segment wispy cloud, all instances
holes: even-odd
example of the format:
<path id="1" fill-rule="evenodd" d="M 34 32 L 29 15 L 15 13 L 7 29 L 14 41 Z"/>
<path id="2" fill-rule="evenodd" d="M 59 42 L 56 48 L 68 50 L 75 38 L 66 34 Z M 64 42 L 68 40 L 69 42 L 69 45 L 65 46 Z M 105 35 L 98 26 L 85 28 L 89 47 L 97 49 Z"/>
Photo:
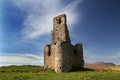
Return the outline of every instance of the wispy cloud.
<path id="1" fill-rule="evenodd" d="M 68 18 L 68 25 L 70 30 L 71 28 L 78 20 L 77 21 L 78 16 L 77 11 L 76 13 L 75 9 L 77 6 L 81 1 L 82 0 L 74 0 L 70 3 L 67 5 L 63 5 L 64 0 L 23 0 L 15 1 L 17 0 L 12 0 L 17 7 L 22 10 L 28 13 L 24 22 L 24 26 L 25 26 L 22 33 L 23 33 L 25 39 L 31 39 L 38 38 L 38 37 L 47 33 L 50 33 L 52 29 L 53 24 L 52 23 L 54 22 L 52 22 L 53 17 L 62 13 L 66 13 Z"/>
<path id="2" fill-rule="evenodd" d="M 28 64 L 29 65 L 43 65 L 43 55 L 39 55 L 27 54 L 15 54 L 9 53 L 11 54 L 1 55 L 0 56 L 0 65 L 4 66 L 4 65 L 8 64 L 6 65 L 24 65 Z"/>
<path id="3" fill-rule="evenodd" d="M 101 53 L 101 54 L 94 53 L 94 51 L 86 50 L 85 49 L 84 54 L 85 62 L 91 62 L 91 63 L 99 61 L 108 62 L 112 62 L 116 64 L 120 64 L 120 52 L 112 52 L 112 54 L 105 54 Z"/>

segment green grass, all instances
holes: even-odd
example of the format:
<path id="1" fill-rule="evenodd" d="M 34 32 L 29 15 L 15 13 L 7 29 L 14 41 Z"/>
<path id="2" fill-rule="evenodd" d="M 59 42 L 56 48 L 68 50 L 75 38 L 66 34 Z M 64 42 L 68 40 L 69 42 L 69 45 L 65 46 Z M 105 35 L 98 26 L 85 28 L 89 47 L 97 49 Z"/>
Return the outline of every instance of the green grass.
<path id="1" fill-rule="evenodd" d="M 25 66 L 12 66 L 4 67 L 0 67 L 0 80 L 120 80 L 120 72 L 118 71 L 80 71 L 65 73 L 56 73 L 52 70 L 44 70 L 42 66 L 35 66 L 25 65 L 27 66 L 23 65 Z"/>

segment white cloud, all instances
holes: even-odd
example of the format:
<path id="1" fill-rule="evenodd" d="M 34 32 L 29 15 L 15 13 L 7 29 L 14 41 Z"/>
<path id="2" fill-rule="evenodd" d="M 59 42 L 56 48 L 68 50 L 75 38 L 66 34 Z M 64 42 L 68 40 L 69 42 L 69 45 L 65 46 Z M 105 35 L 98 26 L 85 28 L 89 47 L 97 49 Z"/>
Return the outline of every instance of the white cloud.
<path id="1" fill-rule="evenodd" d="M 44 61 L 43 55 L 39 55 L 29 54 L 11 54 L 11 53 L 8 55 L 0 55 L 0 65 L 4 66 L 4 65 L 8 64 L 6 65 L 28 65 L 26 64 L 33 65 L 43 65 L 43 59 Z"/>
<path id="2" fill-rule="evenodd" d="M 64 14 L 63 13 L 67 14 L 67 19 L 69 28 L 70 30 L 72 25 L 73 26 L 78 20 L 78 15 L 75 11 L 75 9 L 77 6 L 81 1 L 82 0 L 74 0 L 66 6 L 64 5 L 63 4 L 64 1 L 62 0 L 21 0 L 17 1 L 13 0 L 14 4 L 20 9 L 23 11 L 27 12 L 29 14 L 26 17 L 25 21 L 24 22 L 24 26 L 25 26 L 23 30 L 24 38 L 28 39 L 32 39 L 37 38 L 42 35 L 48 33 L 50 33 L 52 29 L 53 25 L 52 19 L 57 15 L 62 14 L 60 13 Z"/>

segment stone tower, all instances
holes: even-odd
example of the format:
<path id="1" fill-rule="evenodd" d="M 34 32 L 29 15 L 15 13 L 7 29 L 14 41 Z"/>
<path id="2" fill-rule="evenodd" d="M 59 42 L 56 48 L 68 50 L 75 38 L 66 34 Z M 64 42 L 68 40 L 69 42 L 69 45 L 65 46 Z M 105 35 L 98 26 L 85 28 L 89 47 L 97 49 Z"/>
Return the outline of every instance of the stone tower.
<path id="1" fill-rule="evenodd" d="M 67 22 L 66 17 L 66 16 L 67 15 L 64 14 L 60 15 L 54 18 L 53 21 L 53 28 L 51 38 L 52 36 L 52 40 L 50 45 L 46 45 L 44 49 L 44 68 L 46 69 L 51 68 L 49 69 L 54 69 L 56 73 L 57 72 L 67 72 L 77 68 L 83 68 L 84 63 L 83 56 L 83 51 L 82 44 L 80 43 L 76 44 L 75 46 L 71 44 L 71 39 L 70 41 L 69 33 L 67 27 L 66 20 Z"/>

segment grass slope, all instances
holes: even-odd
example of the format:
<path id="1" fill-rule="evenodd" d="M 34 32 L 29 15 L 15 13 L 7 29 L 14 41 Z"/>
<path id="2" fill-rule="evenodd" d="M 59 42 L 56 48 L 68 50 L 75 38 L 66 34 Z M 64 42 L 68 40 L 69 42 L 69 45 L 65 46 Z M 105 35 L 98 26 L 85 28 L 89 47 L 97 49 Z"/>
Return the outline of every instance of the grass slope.
<path id="1" fill-rule="evenodd" d="M 105 69 L 105 70 L 114 71 L 120 71 L 120 66 L 114 66 L 110 67 Z"/>
<path id="2" fill-rule="evenodd" d="M 110 70 L 104 71 L 80 71 L 65 73 L 55 73 L 54 71 L 50 70 L 44 70 L 42 66 L 35 66 L 25 65 L 23 66 L 12 66 L 4 67 L 0 67 L 0 80 L 120 80 L 120 72 L 118 71 L 108 71 Z"/>

